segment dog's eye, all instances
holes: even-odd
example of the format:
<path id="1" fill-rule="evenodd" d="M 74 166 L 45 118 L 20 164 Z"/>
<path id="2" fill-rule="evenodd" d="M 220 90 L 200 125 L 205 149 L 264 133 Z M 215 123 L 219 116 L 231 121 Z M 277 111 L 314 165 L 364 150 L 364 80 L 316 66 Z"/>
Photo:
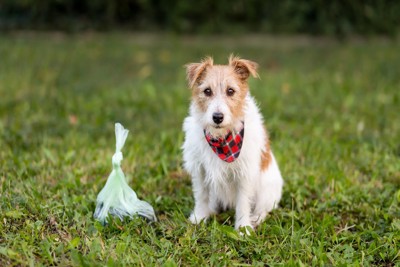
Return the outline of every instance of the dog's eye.
<path id="1" fill-rule="evenodd" d="M 206 96 L 211 96 L 212 94 L 212 90 L 209 88 L 207 88 L 203 91 Z"/>
<path id="2" fill-rule="evenodd" d="M 235 92 L 235 90 L 231 88 L 228 88 L 227 91 L 227 95 L 229 96 L 233 96 Z"/>

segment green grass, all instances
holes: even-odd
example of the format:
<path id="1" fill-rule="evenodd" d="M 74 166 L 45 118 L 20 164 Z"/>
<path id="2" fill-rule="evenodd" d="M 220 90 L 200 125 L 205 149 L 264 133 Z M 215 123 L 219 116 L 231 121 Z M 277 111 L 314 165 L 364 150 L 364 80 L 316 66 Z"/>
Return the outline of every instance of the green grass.
<path id="1" fill-rule="evenodd" d="M 187 38 L 110 33 L 66 36 L 55 34 L 2 34 L 0 41 L 0 265 L 74 265 L 211 266 L 317 265 L 344 266 L 400 266 L 400 41 L 377 40 L 338 42 L 329 40 L 298 38 L 227 37 Z M 203 225 L 191 226 L 186 219 L 193 206 L 190 178 L 183 171 L 180 147 L 183 139 L 181 126 L 188 109 L 190 93 L 185 84 L 184 63 L 196 61 L 206 55 L 214 55 L 216 61 L 224 63 L 231 52 L 260 62 L 260 80 L 251 80 L 251 89 L 259 104 L 271 135 L 272 145 L 286 183 L 280 208 L 272 212 L 252 237 L 241 237 L 233 230 L 234 212 L 219 215 Z M 123 169 L 131 186 L 142 199 L 153 204 L 160 222 L 150 225 L 139 218 L 123 222 L 115 221 L 104 227 L 92 219 L 96 197 L 111 171 L 111 158 L 115 147 L 114 124 L 118 121 L 131 131 L 124 149 Z"/>

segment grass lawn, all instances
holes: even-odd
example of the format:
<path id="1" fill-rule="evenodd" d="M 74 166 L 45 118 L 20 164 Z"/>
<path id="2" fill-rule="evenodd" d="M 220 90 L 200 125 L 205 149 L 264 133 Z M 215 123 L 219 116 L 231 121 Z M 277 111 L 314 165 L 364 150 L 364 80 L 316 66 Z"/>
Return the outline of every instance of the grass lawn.
<path id="1" fill-rule="evenodd" d="M 138 35 L 119 33 L 71 35 L 28 33 L 22 34 L 1 34 L 0 42 L 0 265 L 70 265 L 213 266 L 317 265 L 346 266 L 400 266 L 400 41 L 381 40 L 337 42 L 330 40 L 282 37 L 185 37 Z M 190 177 L 183 171 L 180 147 L 183 140 L 181 126 L 188 109 L 190 91 L 186 88 L 184 64 L 198 60 L 206 55 L 213 55 L 216 62 L 225 63 L 232 52 L 260 63 L 260 80 L 251 79 L 251 91 L 258 101 L 271 136 L 273 149 L 286 183 L 280 208 L 272 212 L 252 237 L 241 237 L 233 230 L 234 212 L 224 213 L 199 226 L 191 226 L 186 219 L 193 206 Z M 104 228 L 92 218 L 96 198 L 111 171 L 111 158 L 115 149 L 114 123 L 118 121 L 131 131 L 124 148 L 123 169 L 132 188 L 155 208 L 159 221 L 151 226 L 139 218 L 122 222 L 115 220 Z"/>

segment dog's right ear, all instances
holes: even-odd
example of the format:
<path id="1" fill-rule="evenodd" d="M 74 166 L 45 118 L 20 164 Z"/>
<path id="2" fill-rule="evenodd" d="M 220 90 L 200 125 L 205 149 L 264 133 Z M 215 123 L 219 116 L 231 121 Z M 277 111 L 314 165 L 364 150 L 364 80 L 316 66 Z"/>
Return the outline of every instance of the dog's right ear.
<path id="1" fill-rule="evenodd" d="M 190 88 L 193 88 L 197 81 L 198 83 L 204 75 L 207 68 L 213 65 L 213 61 L 212 57 L 207 57 L 204 59 L 199 63 L 190 63 L 186 65 L 185 64 L 187 77 L 188 84 Z"/>

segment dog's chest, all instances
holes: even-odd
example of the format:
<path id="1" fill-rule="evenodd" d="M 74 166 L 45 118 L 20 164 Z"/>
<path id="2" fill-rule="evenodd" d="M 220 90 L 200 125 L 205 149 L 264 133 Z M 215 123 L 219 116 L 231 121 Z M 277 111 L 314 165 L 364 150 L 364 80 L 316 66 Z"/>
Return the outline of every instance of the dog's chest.
<path id="1" fill-rule="evenodd" d="M 238 187 L 242 178 L 242 173 L 239 162 L 231 163 L 224 163 L 221 159 L 217 158 L 213 164 L 207 164 L 203 165 L 205 182 L 206 185 L 210 194 L 211 198 L 221 204 L 224 209 L 231 208 L 235 206 L 237 190 Z"/>

